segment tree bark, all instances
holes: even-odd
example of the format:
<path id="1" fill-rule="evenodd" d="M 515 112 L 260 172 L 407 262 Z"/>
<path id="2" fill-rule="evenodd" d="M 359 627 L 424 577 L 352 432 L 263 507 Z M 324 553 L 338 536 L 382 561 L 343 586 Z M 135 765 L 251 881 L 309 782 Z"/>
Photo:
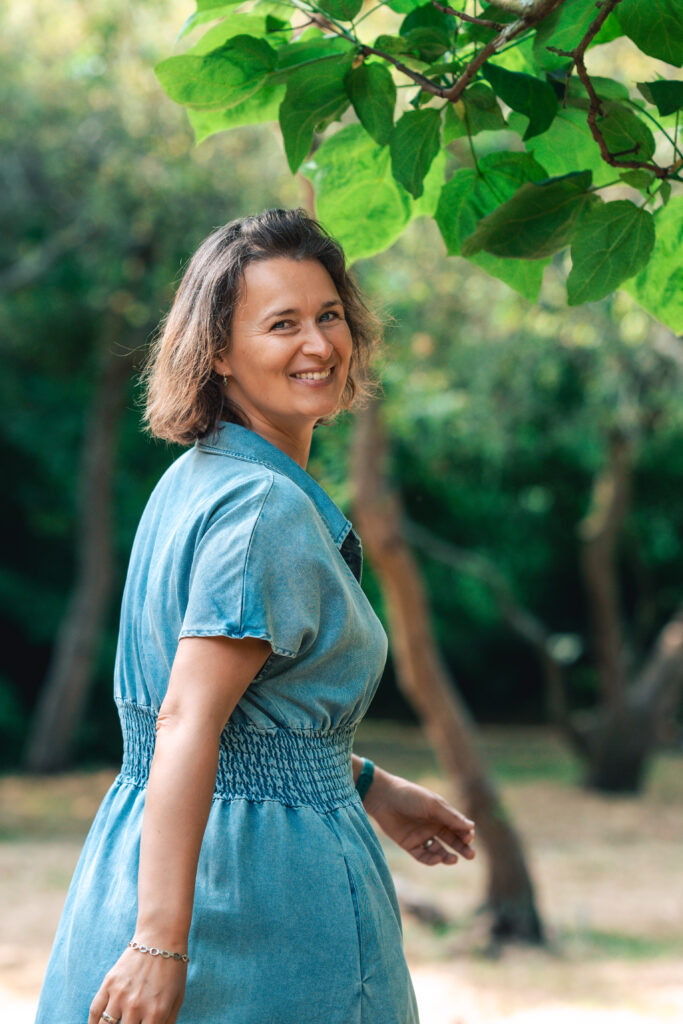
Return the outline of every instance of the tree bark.
<path id="1" fill-rule="evenodd" d="M 587 766 L 586 783 L 589 788 L 611 793 L 636 793 L 642 789 L 652 754 L 660 738 L 662 723 L 667 715 L 674 715 L 683 690 L 683 605 L 660 632 L 651 654 L 635 680 L 626 691 L 624 704 L 617 713 L 604 706 L 583 716 L 582 726 L 587 749 Z"/>
<path id="2" fill-rule="evenodd" d="M 399 496 L 382 478 L 384 447 L 378 416 L 378 405 L 375 401 L 357 415 L 353 457 L 354 511 L 366 550 L 382 586 L 388 611 L 392 648 L 399 685 L 424 724 L 443 766 L 462 792 L 465 812 L 476 821 L 478 834 L 488 859 L 487 907 L 492 917 L 491 935 L 494 940 L 515 939 L 538 943 L 544 940 L 543 928 L 535 903 L 534 893 L 521 842 L 505 813 L 486 768 L 476 740 L 476 728 L 441 659 L 431 628 L 428 603 L 417 565 L 402 533 L 402 512 Z"/>
<path id="3" fill-rule="evenodd" d="M 128 383 L 133 363 L 132 352 L 113 351 L 122 322 L 113 316 L 107 323 L 102 341 L 99 374 L 87 420 L 82 444 L 78 486 L 78 510 L 76 532 L 76 569 L 74 585 L 58 633 L 51 660 L 34 715 L 24 757 L 24 767 L 31 772 L 52 772 L 64 769 L 69 763 L 76 730 L 83 713 L 112 584 L 112 546 L 111 515 L 113 480 L 119 424 L 125 404 Z"/>
<path id="4" fill-rule="evenodd" d="M 624 662 L 618 593 L 619 589 L 616 564 L 616 545 L 628 508 L 630 493 L 630 474 L 631 444 L 623 435 L 616 431 L 609 437 L 607 466 L 596 478 L 589 511 L 579 526 L 579 535 L 582 542 L 581 564 L 591 619 L 603 705 L 618 717 L 625 709 L 626 674 Z"/>

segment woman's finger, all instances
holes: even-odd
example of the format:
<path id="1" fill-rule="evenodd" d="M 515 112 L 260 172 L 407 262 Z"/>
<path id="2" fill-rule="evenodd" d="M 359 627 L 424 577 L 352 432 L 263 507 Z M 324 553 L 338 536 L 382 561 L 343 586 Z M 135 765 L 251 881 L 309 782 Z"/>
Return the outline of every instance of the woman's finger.
<path id="1" fill-rule="evenodd" d="M 124 1014 L 122 1009 L 117 1009 L 116 1006 L 109 1002 L 100 1016 L 100 1020 L 99 1024 L 112 1024 L 112 1022 L 121 1022 L 121 1024 L 128 1024 L 128 1016 L 124 1022 L 123 1019 Z M 136 1015 L 134 1022 L 130 1024 L 138 1024 L 138 1018 Z"/>
<path id="2" fill-rule="evenodd" d="M 167 1024 L 176 1024 L 177 1018 L 183 1003 L 184 992 L 176 1001 L 173 1006 L 169 1015 L 168 1019 Z"/>
<path id="3" fill-rule="evenodd" d="M 88 1024 L 101 1024 L 101 1018 L 102 1012 L 106 1012 L 106 1008 L 108 1003 L 109 997 L 107 990 L 103 985 L 98 991 L 91 1004 L 89 1012 Z"/>
<path id="4" fill-rule="evenodd" d="M 475 829 L 475 822 L 470 819 L 448 803 L 442 803 L 439 808 L 438 816 L 442 823 L 458 833 L 466 833 Z"/>
<path id="5" fill-rule="evenodd" d="M 425 841 L 407 850 L 417 860 L 425 865 L 432 866 L 441 863 L 447 863 L 451 864 L 456 863 L 458 859 L 457 855 L 447 849 L 440 843 L 438 839 L 432 836 Z"/>
<path id="6" fill-rule="evenodd" d="M 435 831 L 435 835 L 444 843 L 450 847 L 455 851 L 468 859 L 471 859 L 476 855 L 470 844 L 474 839 L 473 832 L 464 835 L 454 831 L 446 826 L 443 826 Z"/>

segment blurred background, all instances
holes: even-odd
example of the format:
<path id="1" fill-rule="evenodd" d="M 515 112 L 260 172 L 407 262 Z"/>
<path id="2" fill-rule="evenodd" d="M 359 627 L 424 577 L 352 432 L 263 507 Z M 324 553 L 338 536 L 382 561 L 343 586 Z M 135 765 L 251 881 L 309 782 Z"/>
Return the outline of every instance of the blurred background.
<path id="1" fill-rule="evenodd" d="M 448 1024 L 498 1021 L 645 1022 L 683 1019 L 681 688 L 683 677 L 683 344 L 621 292 L 598 304 L 568 310 L 563 304 L 563 260 L 550 266 L 536 307 L 461 259 L 448 259 L 434 222 L 421 218 L 387 253 L 355 265 L 361 284 L 387 321 L 385 349 L 378 362 L 389 480 L 401 504 L 402 533 L 428 597 L 428 614 L 445 676 L 460 702 L 478 779 L 485 780 L 518 843 L 538 915 L 535 941 L 505 941 L 482 910 L 491 894 L 491 850 L 472 865 L 427 870 L 386 844 L 404 911 L 406 947 L 424 1020 Z M 167 309 L 187 258 L 211 229 L 239 215 L 308 201 L 304 182 L 288 175 L 276 124 L 245 128 L 194 145 L 185 113 L 162 95 L 151 68 L 171 50 L 189 3 L 11 0 L 0 18 L 0 209 L 1 472 L 5 487 L 0 513 L 0 1008 L 6 1021 L 30 1022 L 61 906 L 85 833 L 121 757 L 121 739 L 111 691 L 120 599 L 134 531 L 152 486 L 181 450 L 143 437 L 138 376 L 150 335 Z M 402 667 L 392 657 L 356 748 L 385 767 L 430 786 L 457 802 L 468 778 L 422 721 Z M 316 431 L 309 470 L 352 516 L 352 417 Z M 369 557 L 363 584 L 380 617 L 388 621 L 386 582 Z M 611 75 L 639 57 L 623 39 L 618 50 L 602 47 Z M 620 679 L 610 681 L 604 654 L 618 631 Z"/>

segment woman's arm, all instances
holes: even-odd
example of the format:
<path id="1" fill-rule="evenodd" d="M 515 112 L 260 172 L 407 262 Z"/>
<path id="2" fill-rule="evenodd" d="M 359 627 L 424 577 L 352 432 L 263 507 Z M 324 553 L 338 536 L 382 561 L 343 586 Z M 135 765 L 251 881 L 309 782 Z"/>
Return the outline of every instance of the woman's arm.
<path id="1" fill-rule="evenodd" d="M 158 715 L 156 742 L 145 799 L 138 878 L 138 915 L 134 938 L 142 945 L 186 954 L 191 919 L 198 859 L 215 785 L 220 735 L 238 701 L 271 652 L 268 642 L 251 638 L 237 640 L 224 637 L 186 637 L 179 641 L 166 695 Z M 90 1008 L 89 1024 L 97 1024 L 103 1011 L 118 1020 L 122 1017 L 158 1024 L 174 1024 L 184 996 L 186 965 L 127 948 L 104 980 Z"/>
<path id="2" fill-rule="evenodd" d="M 458 854 L 470 860 L 476 855 L 470 845 L 474 839 L 474 823 L 454 808 L 443 798 L 430 790 L 387 772 L 375 765 L 372 781 L 363 801 L 365 808 L 388 836 L 420 862 L 429 865 L 458 863 Z M 363 763 L 362 758 L 352 754 L 352 768 L 354 783 L 358 779 Z M 425 848 L 424 842 L 434 840 Z"/>

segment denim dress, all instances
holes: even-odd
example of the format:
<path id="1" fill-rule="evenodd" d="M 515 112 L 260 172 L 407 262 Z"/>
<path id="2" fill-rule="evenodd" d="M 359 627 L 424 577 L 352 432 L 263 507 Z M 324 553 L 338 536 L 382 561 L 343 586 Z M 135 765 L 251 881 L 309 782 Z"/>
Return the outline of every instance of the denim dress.
<path id="1" fill-rule="evenodd" d="M 321 487 L 294 461 L 262 437 L 238 425 L 225 423 L 174 461 L 153 490 L 136 532 L 123 598 L 115 668 L 115 694 L 124 740 L 123 765 L 93 822 L 71 884 L 45 976 L 36 1024 L 87 1024 L 89 1006 L 104 977 L 133 936 L 136 919 L 139 845 L 147 779 L 155 741 L 155 720 L 164 696 L 179 637 L 191 636 L 259 637 L 269 641 L 273 652 L 241 698 L 222 733 L 215 791 L 199 858 L 189 948 L 188 982 L 177 1024 L 418 1024 L 417 1008 L 403 949 L 399 907 L 386 860 L 352 780 L 351 756 L 354 733 L 377 688 L 386 657 L 386 634 L 360 587 L 361 549 L 351 525 Z"/>

